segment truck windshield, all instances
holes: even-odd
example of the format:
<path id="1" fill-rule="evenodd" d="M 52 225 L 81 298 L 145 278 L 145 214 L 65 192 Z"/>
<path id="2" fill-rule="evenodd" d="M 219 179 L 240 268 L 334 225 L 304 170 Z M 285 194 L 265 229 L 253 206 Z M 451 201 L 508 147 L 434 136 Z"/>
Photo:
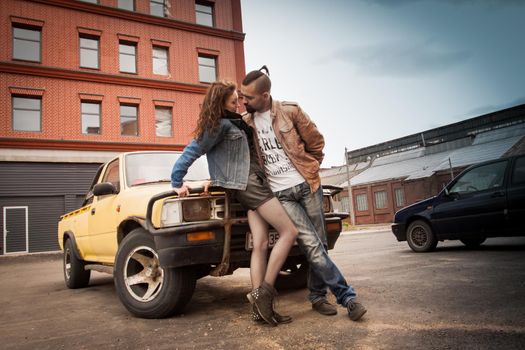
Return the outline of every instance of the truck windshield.
<path id="1" fill-rule="evenodd" d="M 170 182 L 172 168 L 178 158 L 182 154 L 173 152 L 168 152 L 164 153 L 140 153 L 127 155 L 125 161 L 125 167 L 126 184 L 130 187 L 148 183 L 165 182 Z M 197 181 L 206 180 L 210 178 L 207 165 L 206 157 L 202 156 L 201 158 L 197 159 L 189 169 L 187 174 L 184 178 L 185 181 Z"/>

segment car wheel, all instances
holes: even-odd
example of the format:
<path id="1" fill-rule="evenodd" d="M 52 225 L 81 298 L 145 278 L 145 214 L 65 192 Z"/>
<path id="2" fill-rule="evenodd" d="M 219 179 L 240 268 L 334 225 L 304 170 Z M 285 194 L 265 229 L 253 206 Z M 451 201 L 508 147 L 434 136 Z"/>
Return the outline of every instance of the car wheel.
<path id="1" fill-rule="evenodd" d="M 144 228 L 137 228 L 125 237 L 120 244 L 115 261 L 114 280 L 117 293 L 120 300 L 129 312 L 141 318 L 163 318 L 181 312 L 190 300 L 194 290 L 196 280 L 191 270 L 187 268 L 162 268 L 160 265 L 153 238 Z"/>
<path id="2" fill-rule="evenodd" d="M 432 251 L 436 248 L 437 244 L 437 240 L 430 226 L 425 222 L 421 220 L 416 220 L 409 225 L 407 232 L 407 240 L 408 244 L 413 251 L 418 252 L 427 252 Z"/>
<path id="3" fill-rule="evenodd" d="M 306 287 L 307 283 L 308 276 L 309 266 L 305 258 L 297 260 L 297 259 L 292 260 L 288 259 L 284 264 L 276 280 L 275 287 L 278 290 L 282 290 L 301 289 Z"/>
<path id="4" fill-rule="evenodd" d="M 459 240 L 466 246 L 470 248 L 480 247 L 479 246 L 487 239 L 484 237 L 477 237 L 473 238 L 463 238 Z"/>
<path id="5" fill-rule="evenodd" d="M 74 252 L 75 247 L 71 239 L 66 239 L 64 244 L 63 263 L 63 269 L 65 282 L 68 288 L 74 289 L 86 287 L 89 283 L 91 271 L 84 269 L 85 265 L 84 261 L 77 258 Z"/>

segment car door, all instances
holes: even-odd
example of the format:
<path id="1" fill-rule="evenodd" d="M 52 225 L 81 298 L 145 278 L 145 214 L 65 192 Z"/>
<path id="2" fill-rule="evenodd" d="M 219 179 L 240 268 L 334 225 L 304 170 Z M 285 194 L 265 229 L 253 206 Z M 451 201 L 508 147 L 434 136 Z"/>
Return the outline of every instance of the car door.
<path id="1" fill-rule="evenodd" d="M 89 229 L 89 241 L 94 253 L 99 261 L 108 262 L 113 262 L 114 254 L 117 248 L 116 228 L 116 218 L 117 214 L 116 201 L 119 193 L 93 197 L 93 202 L 91 206 L 88 223 Z M 120 188 L 120 182 L 119 159 L 116 159 L 109 163 L 100 182 L 110 182 L 116 187 L 118 192 Z"/>
<path id="2" fill-rule="evenodd" d="M 509 161 L 503 160 L 480 165 L 469 170 L 460 175 L 448 188 L 448 193 L 442 193 L 442 202 L 434 206 L 431 216 L 432 223 L 436 230 L 437 235 L 446 238 L 461 238 L 471 236 L 488 236 L 496 234 L 505 229 L 506 219 L 506 200 L 505 177 Z"/>
<path id="3" fill-rule="evenodd" d="M 515 235 L 525 235 L 525 219 L 524 221 L 525 213 L 525 155 L 519 156 L 521 157 L 516 158 L 513 164 L 513 168 L 511 177 L 508 188 L 508 203 L 509 233 Z"/>

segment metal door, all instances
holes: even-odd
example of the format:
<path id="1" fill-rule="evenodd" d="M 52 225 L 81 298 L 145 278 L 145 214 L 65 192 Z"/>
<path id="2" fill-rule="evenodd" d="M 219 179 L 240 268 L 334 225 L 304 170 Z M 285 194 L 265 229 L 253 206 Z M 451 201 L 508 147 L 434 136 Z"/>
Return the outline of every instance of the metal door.
<path id="1" fill-rule="evenodd" d="M 4 254 L 28 252 L 28 207 L 26 206 L 3 207 L 3 226 L 4 230 L 3 235 L 3 240 Z"/>

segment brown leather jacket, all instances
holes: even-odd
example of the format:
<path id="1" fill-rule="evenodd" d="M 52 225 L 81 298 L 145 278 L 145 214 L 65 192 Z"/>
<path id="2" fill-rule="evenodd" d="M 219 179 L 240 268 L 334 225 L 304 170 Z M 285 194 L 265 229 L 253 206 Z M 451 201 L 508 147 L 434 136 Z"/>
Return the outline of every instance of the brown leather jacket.
<path id="1" fill-rule="evenodd" d="M 304 111 L 295 102 L 279 101 L 273 100 L 271 110 L 272 125 L 277 139 L 282 146 L 284 151 L 299 172 L 309 184 L 312 192 L 316 192 L 321 183 L 319 173 L 320 165 L 324 157 L 323 149 L 324 147 L 324 139 L 314 123 Z M 260 165 L 264 168 L 256 131 L 253 134 Z M 246 113 L 242 116 L 246 123 L 256 129 L 252 114 Z"/>

